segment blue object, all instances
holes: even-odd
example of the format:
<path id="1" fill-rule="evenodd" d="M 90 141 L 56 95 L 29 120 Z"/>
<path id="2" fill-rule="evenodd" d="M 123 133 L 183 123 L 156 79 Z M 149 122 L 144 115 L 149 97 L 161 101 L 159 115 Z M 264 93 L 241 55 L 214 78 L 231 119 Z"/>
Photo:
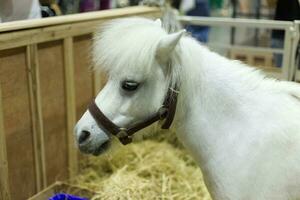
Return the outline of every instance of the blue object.
<path id="1" fill-rule="evenodd" d="M 191 16 L 210 16 L 210 12 L 209 1 L 207 0 L 195 0 L 195 8 L 194 8 L 186 13 L 186 15 Z M 188 25 L 186 28 L 187 31 L 191 33 L 194 38 L 201 42 L 208 42 L 209 28 L 208 26 L 202 26 Z"/>
<path id="2" fill-rule="evenodd" d="M 57 193 L 59 194 L 55 194 L 52 198 L 51 196 L 48 200 L 89 200 L 86 198 L 80 197 L 68 194 L 62 193 Z"/>

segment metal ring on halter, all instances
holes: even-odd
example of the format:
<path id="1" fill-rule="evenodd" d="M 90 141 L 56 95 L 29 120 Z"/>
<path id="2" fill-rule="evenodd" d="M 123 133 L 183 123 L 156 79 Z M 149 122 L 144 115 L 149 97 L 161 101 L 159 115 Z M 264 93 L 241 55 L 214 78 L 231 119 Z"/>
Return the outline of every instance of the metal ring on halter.
<path id="1" fill-rule="evenodd" d="M 132 142 L 132 136 L 130 135 L 128 135 L 128 129 L 124 128 L 120 128 L 119 130 L 120 130 L 116 135 L 116 136 L 120 141 L 123 145 L 126 145 Z"/>
<path id="2" fill-rule="evenodd" d="M 126 128 L 122 128 L 122 126 L 119 130 L 119 131 L 116 135 L 116 137 L 120 139 L 121 138 L 129 137 L 128 132 L 127 134 L 127 129 Z"/>
<path id="3" fill-rule="evenodd" d="M 165 118 L 168 111 L 168 109 L 164 106 L 162 106 L 158 111 L 160 119 L 161 120 Z"/>

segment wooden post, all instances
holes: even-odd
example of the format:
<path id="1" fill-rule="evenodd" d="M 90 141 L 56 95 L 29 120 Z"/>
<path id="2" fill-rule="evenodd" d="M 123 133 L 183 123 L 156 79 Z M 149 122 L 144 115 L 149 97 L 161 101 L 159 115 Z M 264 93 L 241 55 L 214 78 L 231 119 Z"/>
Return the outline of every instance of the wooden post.
<path id="1" fill-rule="evenodd" d="M 0 87 L 0 199 L 10 200 L 9 184 L 8 171 L 8 165 L 6 147 L 6 141 L 4 129 L 4 121 L 3 114 L 2 103 L 1 84 Z"/>
<path id="2" fill-rule="evenodd" d="M 292 69 L 291 62 L 292 46 L 293 30 L 294 32 L 293 27 L 288 27 L 285 29 L 284 44 L 284 51 L 282 63 L 281 69 L 282 69 L 283 78 L 286 80 L 290 80 L 291 78 L 291 67 Z"/>
<path id="3" fill-rule="evenodd" d="M 64 51 L 64 57 L 65 79 L 65 85 L 66 101 L 67 123 L 67 127 L 68 149 L 68 155 L 69 173 L 69 177 L 72 178 L 77 175 L 78 169 L 78 160 L 77 149 L 75 148 L 74 141 L 74 136 L 73 132 L 76 121 L 76 113 L 75 92 L 74 69 L 73 46 L 73 39 L 72 37 L 68 37 L 64 39 L 63 47 Z"/>
<path id="4" fill-rule="evenodd" d="M 26 57 L 28 77 L 28 83 L 30 102 L 30 108 L 32 119 L 32 128 L 34 148 L 35 166 L 36 179 L 37 191 L 39 191 L 47 186 L 46 162 L 45 159 L 44 135 L 43 121 L 42 116 L 41 95 L 40 91 L 39 68 L 37 44 L 33 44 L 26 47 Z"/>

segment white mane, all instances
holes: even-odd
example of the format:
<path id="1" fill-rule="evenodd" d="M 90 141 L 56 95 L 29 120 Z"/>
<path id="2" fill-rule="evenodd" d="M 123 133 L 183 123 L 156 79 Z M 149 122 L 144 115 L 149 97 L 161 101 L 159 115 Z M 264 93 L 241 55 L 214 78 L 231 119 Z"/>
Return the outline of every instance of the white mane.
<path id="1" fill-rule="evenodd" d="M 126 70 L 140 70 L 146 75 L 153 70 L 151 67 L 155 61 L 157 46 L 161 38 L 167 35 L 167 32 L 153 21 L 145 18 L 132 17 L 132 18 L 119 19 L 113 20 L 101 27 L 94 37 L 92 56 L 95 70 L 101 69 L 110 75 L 119 74 Z M 177 48 L 177 50 L 172 57 L 171 61 L 173 66 L 171 75 L 170 79 L 174 81 L 179 77 L 180 63 L 178 53 L 181 49 Z"/>
<path id="2" fill-rule="evenodd" d="M 101 27 L 101 28 L 94 37 L 93 57 L 96 68 L 96 70 L 100 68 L 110 74 L 115 72 L 119 73 L 126 69 L 127 70 L 132 70 L 132 67 L 139 68 L 134 70 L 150 71 L 149 67 L 153 63 L 156 47 L 161 37 L 167 34 L 163 29 L 155 25 L 152 20 L 132 17 L 132 18 L 121 19 L 113 20 Z"/>

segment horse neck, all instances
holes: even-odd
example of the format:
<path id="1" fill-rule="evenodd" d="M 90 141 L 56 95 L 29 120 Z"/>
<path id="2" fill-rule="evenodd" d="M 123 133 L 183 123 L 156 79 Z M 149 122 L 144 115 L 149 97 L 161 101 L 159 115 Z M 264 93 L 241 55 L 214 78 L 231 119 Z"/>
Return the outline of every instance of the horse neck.
<path id="1" fill-rule="evenodd" d="M 177 135 L 199 164 L 201 168 L 205 170 L 205 166 L 209 167 L 213 162 L 220 162 L 219 169 L 226 168 L 227 161 L 231 161 L 235 151 L 245 145 L 244 141 L 252 141 L 245 138 L 239 134 L 244 131 L 239 123 L 245 117 L 242 109 L 245 98 L 250 99 L 245 95 L 251 87 L 255 87 L 261 83 L 262 77 L 258 73 L 247 67 L 235 61 L 231 61 L 212 52 L 188 38 L 182 40 L 182 51 L 181 86 L 177 112 L 176 117 L 176 123 Z"/>

